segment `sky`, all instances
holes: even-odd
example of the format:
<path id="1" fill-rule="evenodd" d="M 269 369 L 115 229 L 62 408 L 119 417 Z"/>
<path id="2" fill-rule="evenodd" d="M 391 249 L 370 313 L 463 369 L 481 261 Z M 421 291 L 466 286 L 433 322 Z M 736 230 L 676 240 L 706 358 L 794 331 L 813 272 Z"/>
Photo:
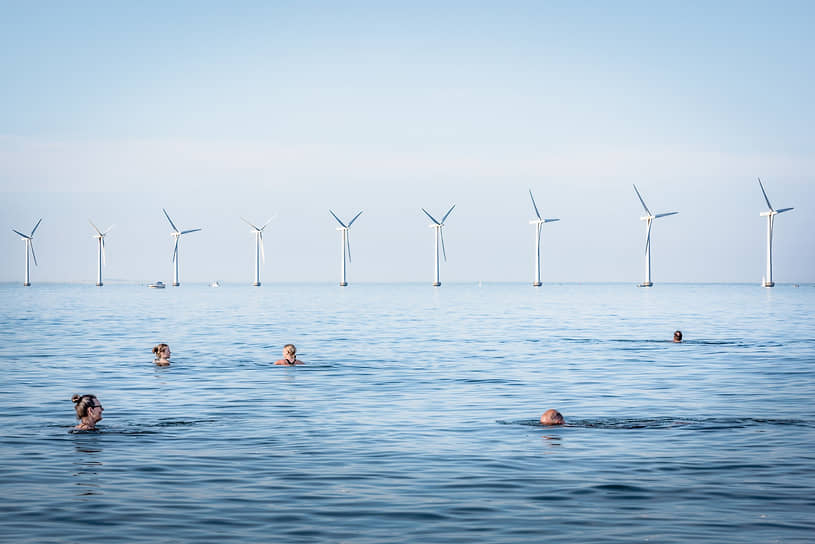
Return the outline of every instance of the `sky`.
<path id="1" fill-rule="evenodd" d="M 643 280 L 645 229 L 635 183 L 652 212 L 680 212 L 654 222 L 651 245 L 653 282 L 760 282 L 765 271 L 766 207 L 756 178 L 761 177 L 773 206 L 796 208 L 775 218 L 774 281 L 815 283 L 815 156 L 813 92 L 815 88 L 815 5 L 811 2 L 308 2 L 0 2 L 0 225 L 0 282 L 23 282 L 25 244 L 11 229 L 27 232 L 43 217 L 33 241 L 39 265 L 32 268 L 31 282 L 96 282 L 96 245 L 89 219 L 103 229 L 115 225 L 106 239 L 106 281 L 172 281 L 172 240 L 163 207 L 181 229 L 203 228 L 180 239 L 181 282 L 253 282 L 254 236 L 240 217 L 259 224 L 275 216 L 264 234 L 263 282 L 339 282 L 341 239 L 329 209 L 345 220 L 364 210 L 352 229 L 348 282 L 433 282 L 434 235 L 421 208 L 438 217 L 455 204 L 444 230 L 448 261 L 441 265 L 441 281 L 533 281 L 534 231 L 530 188 L 543 216 L 561 220 L 543 227 L 543 282 L 639 282 Z"/>

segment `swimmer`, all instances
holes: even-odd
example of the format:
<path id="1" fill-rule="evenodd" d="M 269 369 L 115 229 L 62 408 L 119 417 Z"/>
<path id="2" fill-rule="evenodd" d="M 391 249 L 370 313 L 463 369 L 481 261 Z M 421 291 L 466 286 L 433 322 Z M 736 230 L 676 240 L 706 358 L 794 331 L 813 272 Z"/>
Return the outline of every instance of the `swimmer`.
<path id="1" fill-rule="evenodd" d="M 564 425 L 564 420 L 562 414 L 556 410 L 552 409 L 547 409 L 542 415 L 540 419 L 540 423 L 547 426 L 554 425 Z"/>
<path id="2" fill-rule="evenodd" d="M 301 365 L 305 363 L 296 358 L 296 347 L 292 344 L 286 344 L 283 349 L 283 359 L 278 360 L 273 364 L 278 365 L 288 365 L 286 366 Z"/>
<path id="3" fill-rule="evenodd" d="M 168 345 L 164 343 L 161 343 L 152 348 L 152 352 L 156 355 L 155 364 L 159 366 L 169 366 L 170 364 L 171 351 Z"/>
<path id="4" fill-rule="evenodd" d="M 104 409 L 96 396 L 87 394 L 83 395 L 74 394 L 71 399 L 75 405 L 76 417 L 81 421 L 74 429 L 84 431 L 95 430 L 95 423 L 103 419 L 103 411 Z"/>
<path id="5" fill-rule="evenodd" d="M 681 331 L 678 330 L 674 332 L 673 338 L 673 342 L 676 343 L 681 343 L 683 338 L 683 335 Z"/>

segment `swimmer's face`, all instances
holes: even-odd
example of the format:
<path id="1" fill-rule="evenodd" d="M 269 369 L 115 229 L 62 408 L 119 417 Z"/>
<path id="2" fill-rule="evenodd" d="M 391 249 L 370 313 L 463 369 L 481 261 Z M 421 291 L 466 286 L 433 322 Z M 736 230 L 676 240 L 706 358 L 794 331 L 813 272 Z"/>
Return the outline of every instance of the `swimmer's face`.
<path id="1" fill-rule="evenodd" d="M 285 350 L 283 353 L 285 359 L 286 359 L 291 362 L 295 361 L 296 359 L 296 350 Z"/>
<path id="2" fill-rule="evenodd" d="M 170 359 L 171 355 L 171 351 L 169 347 L 170 346 L 163 346 L 159 351 L 159 358 L 162 359 Z"/>
<path id="3" fill-rule="evenodd" d="M 104 409 L 101 403 L 98 399 L 94 397 L 93 400 L 93 405 L 88 405 L 87 411 L 86 413 L 88 418 L 94 423 L 99 421 L 103 419 L 103 413 Z"/>

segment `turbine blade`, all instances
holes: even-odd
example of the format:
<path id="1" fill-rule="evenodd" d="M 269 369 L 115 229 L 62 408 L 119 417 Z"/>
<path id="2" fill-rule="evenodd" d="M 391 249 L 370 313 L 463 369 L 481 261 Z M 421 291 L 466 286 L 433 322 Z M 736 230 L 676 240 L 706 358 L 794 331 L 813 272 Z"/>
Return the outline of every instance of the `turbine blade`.
<path id="1" fill-rule="evenodd" d="M 541 220 L 541 216 L 535 202 L 531 189 L 529 189 L 530 198 L 531 198 L 536 215 L 539 220 Z"/>
<path id="2" fill-rule="evenodd" d="M 99 236 L 102 236 L 102 233 L 98 227 L 89 219 L 89 222 Z"/>
<path id="3" fill-rule="evenodd" d="M 637 188 L 636 185 L 633 185 L 635 191 L 644 209 L 649 216 L 652 215 L 652 214 L 649 209 L 648 209 Z"/>
<path id="4" fill-rule="evenodd" d="M 257 227 L 257 226 L 250 222 L 246 219 L 241 216 L 240 218 L 246 223 L 254 229 L 257 230 L 262 230 Z"/>
<path id="5" fill-rule="evenodd" d="M 103 266 L 106 266 L 106 257 L 105 250 L 104 237 L 100 237 L 101 245 L 101 253 Z"/>
<path id="6" fill-rule="evenodd" d="M 30 237 L 32 237 L 42 221 L 42 217 L 31 231 Z"/>
<path id="7" fill-rule="evenodd" d="M 277 217 L 277 214 L 275 214 L 270 218 L 269 218 L 265 224 L 261 227 L 261 231 L 265 229 L 271 222 L 273 220 Z"/>
<path id="8" fill-rule="evenodd" d="M 647 254 L 649 250 L 650 246 L 651 225 L 649 224 L 647 232 L 647 236 L 645 248 L 645 254 Z"/>
<path id="9" fill-rule="evenodd" d="M 108 234 L 114 227 L 116 225 L 110 225 L 107 230 L 102 233 L 102 236 L 104 236 Z"/>
<path id="10" fill-rule="evenodd" d="M 183 231 L 180 232 L 181 235 L 203 230 L 201 228 L 197 228 L 195 229 L 191 229 Z"/>
<path id="11" fill-rule="evenodd" d="M 441 223 L 444 223 L 447 218 L 453 210 L 455 208 L 455 204 L 454 204 L 443 217 L 441 221 Z"/>
<path id="12" fill-rule="evenodd" d="M 795 209 L 791 207 L 789 208 L 785 208 L 777 210 L 776 209 L 776 213 L 781 213 Z"/>
<path id="13" fill-rule="evenodd" d="M 760 185 L 760 187 L 766 202 L 770 211 L 774 211 L 767 196 L 760 178 L 757 178 Z"/>
<path id="14" fill-rule="evenodd" d="M 657 214 L 653 217 L 658 218 L 673 215 L 680 213 L 678 212 L 668 212 L 666 213 Z"/>
<path id="15" fill-rule="evenodd" d="M 38 264 L 35 252 L 33 246 L 33 241 L 29 237 L 28 242 L 31 251 L 34 262 L 35 265 L 38 266 Z"/>
<path id="16" fill-rule="evenodd" d="M 177 259 L 178 249 L 179 239 L 180 237 L 177 236 L 176 238 L 173 255 L 172 260 L 174 263 Z"/>
<path id="17" fill-rule="evenodd" d="M 259 239 L 260 249 L 262 261 L 265 265 L 265 254 L 263 241 L 262 230 L 262 228 L 260 232 L 259 230 Z"/>
<path id="18" fill-rule="evenodd" d="M 439 225 L 440 223 L 428 212 L 423 208 L 421 208 L 424 213 L 429 217 L 434 224 Z"/>
<path id="19" fill-rule="evenodd" d="M 350 264 L 351 260 L 350 237 L 350 232 L 346 232 L 346 250 L 349 262 Z"/>
<path id="20" fill-rule="evenodd" d="M 561 220 L 557 218 L 551 218 L 553 219 L 548 219 L 542 220 L 546 223 L 551 222 L 555 222 Z"/>
<path id="21" fill-rule="evenodd" d="M 329 209 L 329 211 L 331 214 L 335 219 L 342 227 L 347 228 L 347 224 L 346 226 L 337 216 L 333 211 Z"/>
<path id="22" fill-rule="evenodd" d="M 161 209 L 169 222 L 171 226 L 175 232 L 178 232 L 179 230 L 175 225 L 168 214 L 164 208 Z"/>
<path id="23" fill-rule="evenodd" d="M 361 210 L 348 224 L 349 229 L 351 226 L 356 220 L 363 212 L 365 210 Z"/>
<path id="24" fill-rule="evenodd" d="M 25 239 L 30 239 L 30 235 L 26 235 L 20 232 L 15 229 L 12 229 L 13 231 L 14 232 L 20 236 Z"/>
<path id="25" fill-rule="evenodd" d="M 439 228 L 440 232 L 441 243 L 444 259 L 445 263 L 447 261 L 443 233 L 443 229 Z"/>

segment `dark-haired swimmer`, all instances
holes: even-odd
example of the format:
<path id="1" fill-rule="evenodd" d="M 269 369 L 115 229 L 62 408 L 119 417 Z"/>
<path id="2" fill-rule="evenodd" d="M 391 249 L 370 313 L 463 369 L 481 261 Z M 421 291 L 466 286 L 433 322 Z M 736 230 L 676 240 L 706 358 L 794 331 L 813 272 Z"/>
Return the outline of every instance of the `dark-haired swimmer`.
<path id="1" fill-rule="evenodd" d="M 681 343 L 683 338 L 683 335 L 681 331 L 677 330 L 674 333 L 673 338 L 673 342 L 676 343 Z"/>
<path id="2" fill-rule="evenodd" d="M 161 366 L 170 366 L 170 360 L 171 354 L 170 347 L 165 343 L 161 343 L 152 348 L 152 351 L 156 357 L 154 361 L 156 365 Z"/>
<path id="3" fill-rule="evenodd" d="M 289 366 L 298 365 L 303 365 L 303 362 L 296 358 L 296 347 L 292 344 L 286 344 L 283 349 L 283 359 L 278 360 L 273 364 L 278 365 L 285 365 Z"/>
<path id="4" fill-rule="evenodd" d="M 71 399 L 75 405 L 75 410 L 77 418 L 81 421 L 74 429 L 83 431 L 95 430 L 95 423 L 103 419 L 103 411 L 104 409 L 96 396 L 87 394 L 85 395 L 74 394 Z"/>
<path id="5" fill-rule="evenodd" d="M 556 410 L 552 409 L 547 409 L 542 415 L 540 419 L 540 423 L 547 426 L 554 425 L 564 425 L 564 419 L 561 413 Z"/>

